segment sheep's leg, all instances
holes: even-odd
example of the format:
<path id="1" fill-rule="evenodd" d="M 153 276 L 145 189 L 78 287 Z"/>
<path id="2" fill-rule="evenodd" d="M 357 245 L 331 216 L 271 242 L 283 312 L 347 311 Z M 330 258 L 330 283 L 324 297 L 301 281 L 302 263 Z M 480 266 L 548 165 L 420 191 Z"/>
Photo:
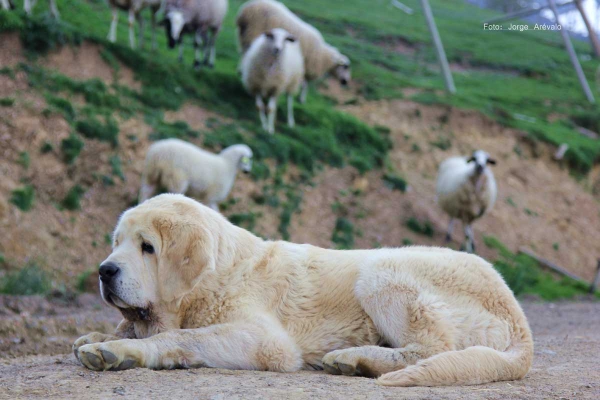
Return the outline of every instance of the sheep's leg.
<path id="1" fill-rule="evenodd" d="M 471 225 L 467 225 L 465 226 L 466 244 L 466 251 L 469 253 L 474 253 L 475 251 L 474 235 L 473 232 Z"/>
<path id="2" fill-rule="evenodd" d="M 114 7 L 112 7 L 112 18 L 108 38 L 109 41 L 114 43 L 116 40 L 117 23 L 118 19 L 118 9 Z"/>
<path id="3" fill-rule="evenodd" d="M 156 42 L 156 17 L 160 9 L 161 8 L 156 8 L 151 10 L 151 46 L 152 50 L 156 50 L 157 47 Z"/>
<path id="4" fill-rule="evenodd" d="M 308 89 L 308 82 L 305 80 L 304 80 L 301 85 L 300 99 L 299 99 L 301 104 L 304 104 L 306 101 Z"/>
<path id="5" fill-rule="evenodd" d="M 287 99 L 287 109 L 288 125 L 289 127 L 293 127 L 295 126 L 294 113 L 294 109 L 293 104 L 294 100 L 292 94 L 288 94 Z"/>
<path id="6" fill-rule="evenodd" d="M 208 45 L 207 44 L 208 58 L 206 52 L 205 55 L 205 63 L 210 69 L 214 68 L 215 61 L 216 57 L 216 51 L 215 47 L 216 37 L 218 33 L 218 29 L 212 28 L 210 30 L 210 39 Z"/>
<path id="7" fill-rule="evenodd" d="M 220 212 L 218 205 L 216 202 L 210 202 L 208 206 L 212 209 L 218 212 Z"/>
<path id="8" fill-rule="evenodd" d="M 1 4 L 3 9 L 5 10 L 9 10 L 11 8 L 10 5 L 9 1 L 7 0 L 0 0 L 0 4 Z"/>
<path id="9" fill-rule="evenodd" d="M 276 109 L 277 101 L 276 97 L 273 96 L 269 98 L 267 105 L 267 109 L 268 127 L 267 131 L 271 134 L 274 134 L 274 126 L 276 114 Z"/>
<path id="10" fill-rule="evenodd" d="M 136 19 L 134 10 L 130 8 L 129 13 L 128 21 L 129 29 L 129 38 L 130 46 L 133 50 L 136 46 L 135 45 L 135 34 L 134 30 L 135 30 L 134 24 Z"/>
<path id="11" fill-rule="evenodd" d="M 50 0 L 50 7 L 51 13 L 54 17 L 54 18 L 58 19 L 60 18 L 60 14 L 56 5 L 56 0 Z"/>
<path id="12" fill-rule="evenodd" d="M 34 5 L 33 2 L 33 0 L 25 0 L 24 3 L 24 9 L 26 13 L 28 16 L 31 15 L 31 12 Z"/>
<path id="13" fill-rule="evenodd" d="M 262 97 L 258 94 L 256 97 L 256 105 L 259 112 L 259 116 L 261 123 L 262 127 L 264 130 L 268 130 L 267 123 L 267 119 L 265 113 L 265 106 Z"/>
<path id="14" fill-rule="evenodd" d="M 139 31 L 139 45 L 140 49 L 144 49 L 144 31 L 145 27 L 144 24 L 144 20 L 141 14 L 141 12 L 137 12 L 136 19 L 138 23 Z"/>
<path id="15" fill-rule="evenodd" d="M 451 218 L 449 222 L 448 228 L 445 240 L 446 243 L 449 243 L 452 239 L 452 235 L 454 226 L 454 222 L 455 222 L 454 218 Z"/>
<path id="16" fill-rule="evenodd" d="M 138 203 L 140 204 L 153 196 L 156 190 L 156 185 L 154 185 L 147 183 L 142 183 L 139 195 Z"/>
<path id="17" fill-rule="evenodd" d="M 206 38 L 206 34 L 198 31 L 195 35 L 194 42 L 194 48 L 195 52 L 194 65 L 193 65 L 195 70 L 199 70 L 201 66 L 200 57 L 201 59 L 200 49 L 201 45 L 205 46 L 207 41 Z"/>

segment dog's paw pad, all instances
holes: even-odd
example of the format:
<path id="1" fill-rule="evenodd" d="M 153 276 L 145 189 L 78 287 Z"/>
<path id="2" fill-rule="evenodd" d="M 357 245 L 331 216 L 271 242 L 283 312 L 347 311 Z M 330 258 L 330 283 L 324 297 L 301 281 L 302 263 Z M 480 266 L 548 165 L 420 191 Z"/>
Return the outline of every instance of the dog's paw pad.
<path id="1" fill-rule="evenodd" d="M 323 366 L 325 371 L 330 374 L 335 375 L 341 375 L 342 373 L 337 367 L 337 365 L 333 364 L 328 364 L 324 363 Z"/>
<path id="2" fill-rule="evenodd" d="M 341 373 L 345 375 L 352 376 L 356 374 L 356 367 L 352 365 L 343 363 L 337 363 L 337 367 L 341 372 Z"/>
<path id="3" fill-rule="evenodd" d="M 119 359 L 114 354 L 106 350 L 100 350 L 101 355 L 104 360 L 107 364 L 114 364 Z"/>
<path id="4" fill-rule="evenodd" d="M 134 368 L 136 367 L 136 361 L 132 359 L 126 359 L 120 364 L 119 365 L 112 368 L 110 369 L 113 371 L 119 371 Z"/>
<path id="5" fill-rule="evenodd" d="M 94 369 L 100 370 L 104 369 L 104 365 L 100 357 L 92 353 L 84 352 L 82 352 L 80 356 L 80 357 L 85 358 L 85 359 L 89 365 L 90 364 Z"/>

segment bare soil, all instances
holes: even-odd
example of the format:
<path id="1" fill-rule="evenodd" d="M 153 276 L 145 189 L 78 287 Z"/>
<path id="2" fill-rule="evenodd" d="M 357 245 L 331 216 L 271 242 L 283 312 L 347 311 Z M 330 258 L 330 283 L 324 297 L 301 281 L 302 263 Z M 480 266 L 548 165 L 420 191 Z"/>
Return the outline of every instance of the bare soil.
<path id="1" fill-rule="evenodd" d="M 112 398 L 123 396 L 133 399 L 160 398 L 255 399 L 300 399 L 319 398 L 342 399 L 388 399 L 396 398 L 419 399 L 594 399 L 600 398 L 600 371 L 597 360 L 600 349 L 600 302 L 562 303 L 540 303 L 525 301 L 523 305 L 533 330 L 536 344 L 533 368 L 524 380 L 494 383 L 478 386 L 427 388 L 385 388 L 366 378 L 334 376 L 321 372 L 278 373 L 208 369 L 158 371 L 139 369 L 116 372 L 92 372 L 80 365 L 71 352 L 70 345 L 78 336 L 93 330 L 110 333 L 120 318 L 118 312 L 100 304 L 100 300 L 90 295 L 80 297 L 76 305 L 69 306 L 40 298 L 2 297 L 0 301 L 0 399 L 41 398 Z"/>

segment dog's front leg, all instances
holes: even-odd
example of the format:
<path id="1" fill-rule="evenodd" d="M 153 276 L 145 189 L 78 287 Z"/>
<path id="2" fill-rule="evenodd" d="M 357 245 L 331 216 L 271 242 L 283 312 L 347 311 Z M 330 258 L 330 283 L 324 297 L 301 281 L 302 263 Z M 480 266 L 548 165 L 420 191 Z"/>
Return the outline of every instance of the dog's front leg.
<path id="1" fill-rule="evenodd" d="M 114 334 L 106 334 L 97 332 L 93 332 L 83 336 L 77 339 L 73 344 L 72 349 L 76 357 L 78 358 L 78 349 L 82 346 L 87 344 L 104 342 L 118 340 L 126 338 L 135 338 L 135 334 L 133 322 L 123 319 L 119 324 L 116 329 Z"/>
<path id="2" fill-rule="evenodd" d="M 301 353 L 293 341 L 280 326 L 258 324 L 254 321 L 221 324 L 198 329 L 188 329 L 167 331 L 145 339 L 134 340 L 128 339 L 89 344 L 80 347 L 77 353 L 78 358 L 87 368 L 95 370 L 119 370 L 140 367 L 156 369 L 204 367 L 256 370 L 265 370 L 286 372 L 299 370 L 303 363 Z"/>

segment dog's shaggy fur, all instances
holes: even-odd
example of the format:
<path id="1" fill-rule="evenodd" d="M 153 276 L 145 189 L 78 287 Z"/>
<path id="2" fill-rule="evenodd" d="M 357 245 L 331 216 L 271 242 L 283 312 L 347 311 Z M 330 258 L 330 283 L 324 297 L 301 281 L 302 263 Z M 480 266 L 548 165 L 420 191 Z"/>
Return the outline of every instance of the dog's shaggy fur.
<path id="1" fill-rule="evenodd" d="M 494 381 L 520 379 L 526 375 L 532 363 L 533 343 L 527 320 L 510 290 L 489 263 L 476 256 L 440 248 L 412 247 L 396 249 L 337 251 L 279 241 L 265 241 L 231 224 L 219 214 L 184 196 L 168 194 L 155 197 L 123 214 L 114 233 L 113 252 L 104 263 L 119 267 L 101 286 L 103 299 L 123 312 L 124 318 L 114 336 L 92 333 L 77 340 L 74 345 L 75 356 L 88 368 L 98 370 L 133 368 L 211 367 L 289 372 L 304 369 L 324 369 L 330 373 L 379 377 L 378 383 L 395 386 L 476 384 Z"/>

